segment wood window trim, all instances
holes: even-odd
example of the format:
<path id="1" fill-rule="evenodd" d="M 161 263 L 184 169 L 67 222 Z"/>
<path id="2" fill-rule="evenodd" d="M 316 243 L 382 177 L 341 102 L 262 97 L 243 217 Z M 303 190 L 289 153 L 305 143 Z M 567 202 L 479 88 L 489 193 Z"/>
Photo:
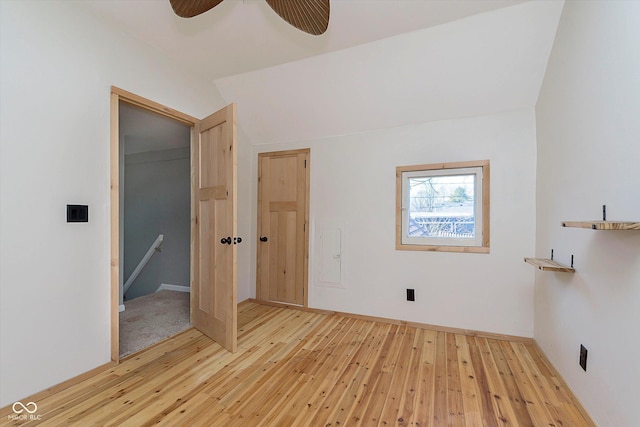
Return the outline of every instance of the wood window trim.
<path id="1" fill-rule="evenodd" d="M 402 166 L 396 167 L 396 250 L 426 251 L 469 253 L 477 253 L 486 254 L 490 253 L 490 160 L 480 160 L 476 161 L 455 162 Z M 481 246 L 458 246 L 436 245 L 424 245 L 406 244 L 402 243 L 402 203 L 403 191 L 402 176 L 404 172 L 467 168 L 473 167 L 482 167 L 483 171 L 482 192 L 482 221 L 483 237 Z"/>

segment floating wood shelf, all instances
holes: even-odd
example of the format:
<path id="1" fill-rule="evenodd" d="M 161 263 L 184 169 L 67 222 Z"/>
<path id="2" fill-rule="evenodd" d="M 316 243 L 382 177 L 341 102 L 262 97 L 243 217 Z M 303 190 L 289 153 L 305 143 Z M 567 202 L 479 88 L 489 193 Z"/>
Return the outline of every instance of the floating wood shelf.
<path id="1" fill-rule="evenodd" d="M 640 222 L 611 221 L 567 221 L 562 223 L 562 227 L 567 227 L 584 228 L 596 230 L 640 230 Z"/>
<path id="2" fill-rule="evenodd" d="M 552 271 L 561 272 L 574 273 L 575 269 L 571 267 L 561 264 L 551 259 L 541 258 L 524 258 L 525 262 L 535 266 L 540 270 L 545 271 Z"/>

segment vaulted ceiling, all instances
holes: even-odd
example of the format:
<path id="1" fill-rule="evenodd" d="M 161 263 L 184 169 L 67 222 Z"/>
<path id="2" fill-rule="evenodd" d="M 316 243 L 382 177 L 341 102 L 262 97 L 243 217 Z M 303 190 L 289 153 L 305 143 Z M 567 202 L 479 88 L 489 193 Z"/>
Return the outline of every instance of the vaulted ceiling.
<path id="1" fill-rule="evenodd" d="M 80 4 L 111 20 L 123 29 L 166 54 L 171 60 L 180 62 L 185 68 L 213 79 L 267 67 L 382 39 L 395 35 L 452 21 L 468 16 L 520 3 L 527 0 L 330 0 L 331 14 L 328 32 L 320 36 L 311 36 L 292 27 L 277 16 L 264 0 L 225 0 L 213 9 L 194 18 L 180 18 L 175 15 L 168 0 L 84 0 Z"/>
<path id="2" fill-rule="evenodd" d="M 128 32 L 181 65 L 186 72 L 203 77 L 215 85 L 225 101 L 238 103 L 238 119 L 243 132 L 253 144 L 299 141 L 444 119 L 480 115 L 534 106 L 541 86 L 563 4 L 560 0 L 331 0 L 331 22 L 326 33 L 320 36 L 311 36 L 290 26 L 279 18 L 263 0 L 226 0 L 212 10 L 197 17 L 186 19 L 174 16 L 168 0 L 87 0 L 82 3 L 93 12 L 111 21 L 117 29 Z"/>

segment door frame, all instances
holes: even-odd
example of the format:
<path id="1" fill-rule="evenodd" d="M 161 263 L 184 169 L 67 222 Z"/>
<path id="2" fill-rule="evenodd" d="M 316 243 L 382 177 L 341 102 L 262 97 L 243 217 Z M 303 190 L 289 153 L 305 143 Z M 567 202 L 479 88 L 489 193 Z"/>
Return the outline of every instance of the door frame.
<path id="1" fill-rule="evenodd" d="M 305 205 L 304 222 L 305 226 L 304 249 L 303 294 L 303 307 L 308 307 L 308 300 L 309 294 L 308 290 L 309 272 L 309 249 L 310 223 L 309 219 L 310 207 L 310 184 L 311 148 L 303 148 L 303 149 L 263 152 L 258 154 L 258 165 L 257 208 L 257 233 L 256 240 L 257 244 L 256 255 L 256 299 L 260 301 L 270 301 L 261 295 L 260 276 L 260 262 L 259 243 L 261 220 L 261 196 L 260 192 L 261 184 L 261 175 L 262 169 L 261 162 L 261 158 L 267 156 L 282 156 L 298 154 L 307 154 L 307 159 L 305 173 L 306 184 L 305 193 Z M 290 305 L 285 303 L 277 303 L 284 305 Z"/>
<path id="2" fill-rule="evenodd" d="M 111 85 L 110 104 L 110 202 L 111 208 L 110 217 L 110 317 L 111 361 L 119 363 L 119 286 L 120 264 L 120 162 L 119 134 L 119 102 L 122 101 L 142 108 L 149 111 L 174 119 L 191 127 L 190 147 L 193 146 L 195 125 L 198 119 L 181 112 Z M 194 228 L 191 226 L 190 237 L 192 243 L 194 239 Z M 191 199 L 193 199 L 193 185 L 191 185 Z"/>

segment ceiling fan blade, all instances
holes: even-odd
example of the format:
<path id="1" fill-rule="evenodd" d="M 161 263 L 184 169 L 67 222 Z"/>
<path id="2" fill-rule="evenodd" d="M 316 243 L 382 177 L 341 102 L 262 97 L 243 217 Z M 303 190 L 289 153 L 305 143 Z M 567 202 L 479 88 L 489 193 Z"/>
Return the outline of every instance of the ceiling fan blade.
<path id="1" fill-rule="evenodd" d="M 172 7 L 176 15 L 185 18 L 190 18 L 196 16 L 205 12 L 220 4 L 223 0 L 169 0 Z"/>
<path id="2" fill-rule="evenodd" d="M 270 7 L 281 17 L 291 25 L 303 31 L 313 35 L 319 35 L 324 33 L 328 28 L 330 12 L 330 0 L 266 0 Z"/>

